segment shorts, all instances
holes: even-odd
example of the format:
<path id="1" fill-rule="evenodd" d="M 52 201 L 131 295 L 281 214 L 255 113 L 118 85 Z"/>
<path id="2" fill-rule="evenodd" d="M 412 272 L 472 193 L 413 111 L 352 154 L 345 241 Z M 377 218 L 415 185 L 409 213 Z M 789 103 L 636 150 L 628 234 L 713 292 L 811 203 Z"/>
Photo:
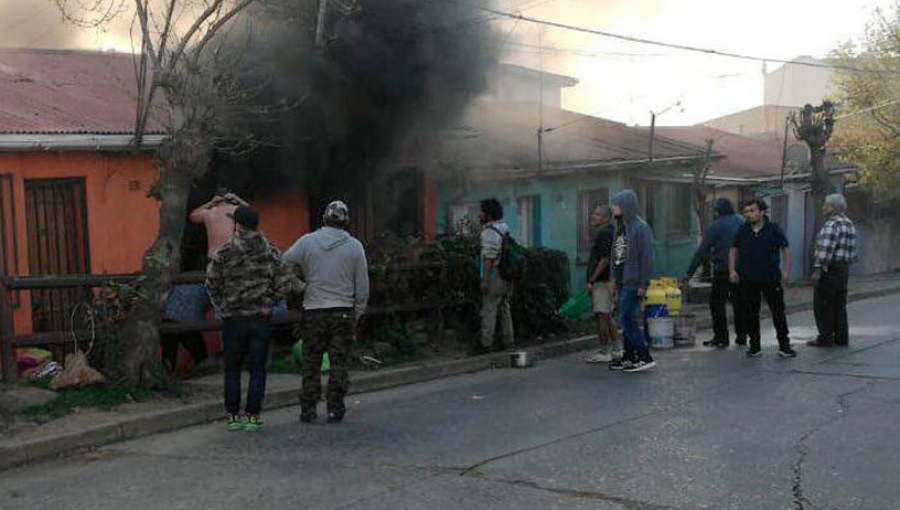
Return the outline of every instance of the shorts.
<path id="1" fill-rule="evenodd" d="M 612 312 L 613 306 L 613 300 L 615 287 L 615 283 L 611 281 L 605 282 L 596 282 L 593 287 L 593 290 L 591 294 L 592 310 L 594 314 L 608 314 Z"/>

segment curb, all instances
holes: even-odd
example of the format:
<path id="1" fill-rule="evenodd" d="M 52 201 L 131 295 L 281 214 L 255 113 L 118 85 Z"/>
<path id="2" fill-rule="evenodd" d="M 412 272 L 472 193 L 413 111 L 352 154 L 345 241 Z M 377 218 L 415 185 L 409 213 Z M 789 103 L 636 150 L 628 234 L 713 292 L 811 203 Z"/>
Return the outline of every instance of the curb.
<path id="1" fill-rule="evenodd" d="M 134 415 L 122 421 L 95 426 L 72 433 L 59 434 L 32 439 L 10 446 L 0 446 L 0 472 L 16 466 L 69 454 L 82 449 L 97 447 L 220 420 L 223 416 L 222 403 L 219 399 L 161 411 L 157 411 Z M 353 377 L 350 394 L 366 393 L 505 366 L 509 366 L 509 354 L 498 353 L 457 360 L 422 363 L 387 371 L 359 374 Z M 586 349 L 595 339 L 589 336 L 526 349 L 533 357 L 544 358 L 562 356 Z M 267 392 L 265 398 L 266 409 L 270 410 L 299 404 L 299 375 L 296 387 L 281 388 Z"/>
<path id="2" fill-rule="evenodd" d="M 900 293 L 900 286 L 868 291 L 861 291 L 848 294 L 847 303 L 870 299 L 878 298 Z M 785 311 L 786 315 L 793 314 L 814 309 L 812 300 L 794 304 L 787 304 Z M 696 320 L 696 330 L 710 329 L 712 326 L 712 318 L 709 316 L 705 316 Z M 760 310 L 760 320 L 771 318 L 771 313 L 767 306 L 766 308 Z"/>
<path id="3" fill-rule="evenodd" d="M 55 435 L 32 439 L 12 446 L 0 446 L 0 472 L 19 465 L 68 454 L 81 449 L 97 447 L 215 421 L 223 417 L 221 400 L 214 400 L 163 411 L 156 411 L 132 416 L 123 421 L 96 426 L 73 433 Z M 354 376 L 349 394 L 366 393 L 500 367 L 509 366 L 509 354 L 498 353 L 457 360 L 422 363 L 382 372 L 365 373 Z M 593 334 L 582 337 L 523 349 L 536 359 L 559 357 L 589 349 L 596 342 Z M 275 409 L 299 404 L 299 377 L 297 386 L 270 391 L 265 395 L 266 409 Z M 848 303 L 900 293 L 900 286 L 872 291 L 857 292 L 848 296 Z M 812 301 L 787 306 L 786 312 L 790 314 L 812 309 Z M 712 318 L 705 317 L 697 320 L 697 329 L 709 329 Z M 767 318 L 771 315 L 766 311 L 760 318 Z"/>

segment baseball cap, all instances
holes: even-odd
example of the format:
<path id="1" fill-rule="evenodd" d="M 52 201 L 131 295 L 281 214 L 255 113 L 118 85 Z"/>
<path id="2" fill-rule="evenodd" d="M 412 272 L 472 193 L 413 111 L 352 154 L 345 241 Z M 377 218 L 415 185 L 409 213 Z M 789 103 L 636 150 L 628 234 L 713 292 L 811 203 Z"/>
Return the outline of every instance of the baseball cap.
<path id="1" fill-rule="evenodd" d="M 345 226 L 349 221 L 349 208 L 343 201 L 332 201 L 326 208 L 323 217 L 325 222 L 340 224 Z"/>

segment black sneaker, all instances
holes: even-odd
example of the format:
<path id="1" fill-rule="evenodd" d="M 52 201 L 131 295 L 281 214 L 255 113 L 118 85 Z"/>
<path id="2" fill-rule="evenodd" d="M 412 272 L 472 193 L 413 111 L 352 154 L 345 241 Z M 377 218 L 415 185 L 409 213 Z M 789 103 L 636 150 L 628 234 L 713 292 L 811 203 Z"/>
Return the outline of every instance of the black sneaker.
<path id="1" fill-rule="evenodd" d="M 632 363 L 628 361 L 621 359 L 616 359 L 610 362 L 608 366 L 609 370 L 615 370 L 620 371 L 626 368 L 626 367 L 630 367 Z"/>
<path id="2" fill-rule="evenodd" d="M 735 341 L 736 345 L 741 346 L 745 346 L 749 343 L 748 342 L 746 338 L 737 338 Z"/>
<path id="3" fill-rule="evenodd" d="M 795 351 L 789 347 L 783 349 L 779 349 L 778 354 L 780 357 L 785 358 L 793 358 L 797 356 L 797 355 L 796 351 Z"/>
<path id="4" fill-rule="evenodd" d="M 834 345 L 833 343 L 824 341 L 820 339 L 814 339 L 816 340 L 811 340 L 806 342 L 807 347 L 808 346 L 815 347 L 833 347 Z"/>
<path id="5" fill-rule="evenodd" d="M 628 373 L 633 373 L 640 372 L 652 369 L 656 367 L 656 361 L 639 361 L 628 367 L 623 369 L 623 372 Z"/>
<path id="6" fill-rule="evenodd" d="M 756 358 L 761 356 L 762 354 L 760 349 L 758 348 L 751 348 L 746 352 L 746 356 L 749 358 Z"/>
<path id="7" fill-rule="evenodd" d="M 326 422 L 330 424 L 334 424 L 342 422 L 343 418 L 343 414 L 334 412 L 329 412 L 328 415 Z"/>
<path id="8" fill-rule="evenodd" d="M 703 346 L 705 346 L 710 347 L 715 346 L 721 342 L 716 338 L 713 338 L 713 339 L 701 342 Z"/>
<path id="9" fill-rule="evenodd" d="M 317 413 L 314 411 L 301 412 L 299 419 L 303 423 L 314 423 L 317 419 Z"/>

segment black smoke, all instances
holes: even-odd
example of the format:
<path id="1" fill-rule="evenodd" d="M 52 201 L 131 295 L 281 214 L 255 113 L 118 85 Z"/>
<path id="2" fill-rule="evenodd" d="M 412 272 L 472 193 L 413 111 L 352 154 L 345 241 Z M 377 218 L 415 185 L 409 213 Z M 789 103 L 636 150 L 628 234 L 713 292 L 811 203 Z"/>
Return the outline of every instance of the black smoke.
<path id="1" fill-rule="evenodd" d="M 484 91 L 487 71 L 496 63 L 496 38 L 486 13 L 465 0 L 389 0 L 331 1 L 324 32 L 325 45 L 320 48 L 314 46 L 316 2 L 308 0 L 284 0 L 283 9 L 254 11 L 243 29 L 231 34 L 232 45 L 241 56 L 237 71 L 243 83 L 254 93 L 252 104 L 265 114 L 247 113 L 241 122 L 261 144 L 248 154 L 236 156 L 228 151 L 220 152 L 204 185 L 207 190 L 222 184 L 251 196 L 263 196 L 270 191 L 303 187 L 310 195 L 311 218 L 315 219 L 326 201 L 340 198 L 359 205 L 378 183 L 392 183 L 401 169 L 396 157 L 432 140 L 441 129 L 448 126 L 471 98 Z"/>

